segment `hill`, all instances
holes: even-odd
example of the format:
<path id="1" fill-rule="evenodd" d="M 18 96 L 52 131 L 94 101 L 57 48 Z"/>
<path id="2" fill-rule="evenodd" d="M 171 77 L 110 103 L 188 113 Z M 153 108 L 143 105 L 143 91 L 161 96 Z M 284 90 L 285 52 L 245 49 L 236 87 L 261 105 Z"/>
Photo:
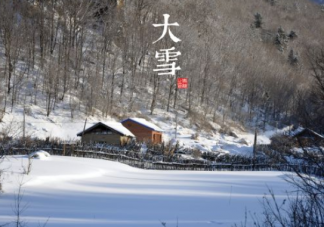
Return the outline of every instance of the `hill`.
<path id="1" fill-rule="evenodd" d="M 323 130 L 318 104 L 310 104 L 313 99 L 314 84 L 309 58 L 311 50 L 322 46 L 323 22 L 324 14 L 317 5 L 307 0 L 265 1 L 254 0 L 241 2 L 230 0 L 216 2 L 211 0 L 200 2 L 189 0 L 183 2 L 166 0 L 158 1 L 139 0 L 130 2 L 116 1 L 26 1 L 0 1 L 0 50 L 1 88 L 0 92 L 2 128 L 2 135 L 8 134 L 8 128 L 15 134 L 21 135 L 23 111 L 28 115 L 26 123 L 31 128 L 37 128 L 39 136 L 43 130 L 47 136 L 69 134 L 64 130 L 48 133 L 54 126 L 45 127 L 42 123 L 49 121 L 64 125 L 68 122 L 79 124 L 76 131 L 81 127 L 86 117 L 96 120 L 109 118 L 117 120 L 134 116 L 147 118 L 165 125 L 171 130 L 175 127 L 175 120 L 178 112 L 180 127 L 189 132 L 186 136 L 197 133 L 215 139 L 214 134 L 221 136 L 234 130 L 244 132 L 256 127 L 266 130 L 268 125 L 281 127 L 292 124 Z M 181 52 L 177 64 L 182 68 L 173 76 L 159 76 L 152 70 L 157 67 L 156 50 L 174 47 Z M 170 15 L 170 22 L 178 22 L 181 26 L 172 28 L 172 32 L 183 41 L 174 44 L 168 37 L 154 44 L 153 43 L 161 34 L 161 29 L 152 27 L 152 23 L 162 23 L 165 11 Z M 177 90 L 176 79 L 180 77 L 189 78 L 189 88 L 185 90 Z M 21 116 L 20 120 L 11 120 L 17 113 Z M 66 117 L 60 119 L 60 112 Z M 39 117 L 45 121 L 38 122 Z"/>

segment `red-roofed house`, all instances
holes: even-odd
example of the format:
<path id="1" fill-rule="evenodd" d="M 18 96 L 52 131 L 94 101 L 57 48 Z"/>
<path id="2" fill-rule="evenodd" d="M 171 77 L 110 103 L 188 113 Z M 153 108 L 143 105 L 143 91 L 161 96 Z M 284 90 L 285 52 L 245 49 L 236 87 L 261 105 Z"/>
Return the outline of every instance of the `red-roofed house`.
<path id="1" fill-rule="evenodd" d="M 142 118 L 129 118 L 122 121 L 121 120 L 122 125 L 126 128 L 136 136 L 136 140 L 140 142 L 147 142 L 156 144 L 161 143 L 162 143 L 162 134 L 163 130 L 154 124 Z"/>

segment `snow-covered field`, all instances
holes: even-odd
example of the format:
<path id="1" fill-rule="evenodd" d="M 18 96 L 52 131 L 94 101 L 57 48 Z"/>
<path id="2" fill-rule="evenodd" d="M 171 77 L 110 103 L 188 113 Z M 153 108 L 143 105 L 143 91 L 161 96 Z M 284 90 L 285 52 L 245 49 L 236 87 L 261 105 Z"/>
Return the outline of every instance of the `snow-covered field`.
<path id="1" fill-rule="evenodd" d="M 108 161 L 82 158 L 50 156 L 39 159 L 33 159 L 32 168 L 29 175 L 22 174 L 29 160 L 23 156 L 6 157 L 0 168 L 5 170 L 3 177 L 3 189 L 4 193 L 0 195 L 0 225 L 14 220 L 13 210 L 15 202 L 14 198 L 17 191 L 19 182 L 23 182 L 22 190 L 24 196 L 21 205 L 27 205 L 27 209 L 22 214 L 22 220 L 29 226 L 38 226 L 48 220 L 47 227 L 64 226 L 124 226 L 141 227 L 146 226 L 155 227 L 162 226 L 161 222 L 167 222 L 166 226 L 197 227 L 217 226 L 228 227 L 235 223 L 244 222 L 245 211 L 258 214 L 262 212 L 261 200 L 270 187 L 274 190 L 280 202 L 286 195 L 286 191 L 292 191 L 291 186 L 284 181 L 284 173 L 278 172 L 218 172 L 162 171 L 144 170 L 133 168 L 123 164 Z"/>

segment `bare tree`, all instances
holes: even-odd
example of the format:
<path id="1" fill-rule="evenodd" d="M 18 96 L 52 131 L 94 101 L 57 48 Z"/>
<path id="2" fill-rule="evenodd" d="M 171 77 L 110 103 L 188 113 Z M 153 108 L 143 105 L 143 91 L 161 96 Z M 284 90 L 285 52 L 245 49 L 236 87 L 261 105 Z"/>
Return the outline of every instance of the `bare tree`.
<path id="1" fill-rule="evenodd" d="M 32 169 L 32 158 L 29 154 L 28 157 L 28 161 L 26 166 L 27 167 L 23 166 L 24 172 L 24 174 L 29 175 Z"/>
<path id="2" fill-rule="evenodd" d="M 156 106 L 157 99 L 158 93 L 159 95 L 160 85 L 160 77 L 157 75 L 153 75 L 153 92 L 151 105 L 150 110 L 150 114 L 152 115 Z"/>
<path id="3" fill-rule="evenodd" d="M 281 203 L 278 203 L 273 190 L 269 189 L 270 197 L 264 197 L 263 203 L 264 211 L 264 215 L 254 221 L 257 227 L 281 226 L 282 227 L 320 227 L 324 225 L 324 185 L 321 179 L 324 173 L 323 159 L 324 151 L 320 146 L 315 154 L 311 154 L 304 148 L 304 165 L 310 165 L 317 171 L 301 172 L 300 169 L 292 165 L 295 173 L 287 176 L 286 180 L 296 188 L 295 195 L 290 197 L 288 194 L 288 198 Z M 283 156 L 280 160 L 286 160 Z M 318 175 L 314 175 L 315 172 Z"/>
<path id="4" fill-rule="evenodd" d="M 28 204 L 23 202 L 24 194 L 23 189 L 22 191 L 23 183 L 23 178 L 19 183 L 19 185 L 17 193 L 15 194 L 15 198 L 14 203 L 13 210 L 15 217 L 14 226 L 17 227 L 21 227 L 26 226 L 27 223 L 22 219 L 22 214 L 27 210 L 28 206 Z"/>

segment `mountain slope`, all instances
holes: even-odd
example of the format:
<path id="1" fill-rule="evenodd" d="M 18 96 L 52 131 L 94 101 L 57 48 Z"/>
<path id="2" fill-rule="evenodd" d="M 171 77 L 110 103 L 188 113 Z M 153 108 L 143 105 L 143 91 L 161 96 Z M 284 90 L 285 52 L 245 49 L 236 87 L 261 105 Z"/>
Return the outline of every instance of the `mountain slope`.
<path id="1" fill-rule="evenodd" d="M 321 44 L 324 29 L 322 12 L 316 5 L 306 0 L 296 0 L 278 1 L 273 5 L 268 1 L 259 1 L 255 0 L 242 3 L 233 0 L 223 1 L 206 1 L 199 3 L 192 0 L 188 0 L 183 4 L 179 1 L 150 1 L 144 0 L 118 5 L 111 1 L 105 5 L 100 1 L 95 4 L 88 1 L 64 1 L 38 2 L 22 1 L 20 5 L 15 0 L 12 5 L 5 1 L 0 1 L 0 22 L 1 39 L 0 52 L 1 88 L 0 92 L 2 131 L 4 135 L 8 134 L 8 130 L 22 136 L 23 109 L 27 112 L 26 123 L 27 133 L 53 137 L 59 136 L 69 139 L 74 132 L 83 128 L 83 122 L 87 117 L 93 121 L 109 119 L 120 120 L 127 117 L 144 117 L 159 123 L 168 129 L 168 137 L 172 138 L 176 112 L 179 112 L 179 127 L 184 128 L 185 140 L 189 140 L 189 135 L 199 133 L 204 138 L 212 138 L 207 142 L 202 140 L 201 144 L 211 144 L 230 131 L 244 132 L 256 127 L 265 130 L 268 125 L 277 125 L 282 128 L 289 124 L 304 124 L 304 116 L 300 110 L 308 105 L 308 99 L 313 88 L 309 63 L 307 58 L 308 50 Z M 158 76 L 152 71 L 158 64 L 155 58 L 155 51 L 173 46 L 182 53 L 177 62 L 182 69 L 176 76 Z M 165 12 L 170 13 L 170 21 L 177 21 L 181 25 L 171 30 L 183 41 L 177 44 L 168 39 L 152 44 L 160 35 L 161 31 L 153 27 L 152 23 L 161 23 Z M 189 77 L 189 88 L 185 90 L 177 90 L 176 85 L 176 77 Z M 262 28 L 255 27 L 255 13 L 262 15 Z M 56 123 L 47 127 L 41 125 L 52 121 Z M 291 31 L 298 35 L 290 37 Z M 315 127 L 320 128 L 320 124 L 314 123 Z M 40 124 L 36 119 L 42 119 Z M 190 144 L 196 143 L 190 140 Z"/>

